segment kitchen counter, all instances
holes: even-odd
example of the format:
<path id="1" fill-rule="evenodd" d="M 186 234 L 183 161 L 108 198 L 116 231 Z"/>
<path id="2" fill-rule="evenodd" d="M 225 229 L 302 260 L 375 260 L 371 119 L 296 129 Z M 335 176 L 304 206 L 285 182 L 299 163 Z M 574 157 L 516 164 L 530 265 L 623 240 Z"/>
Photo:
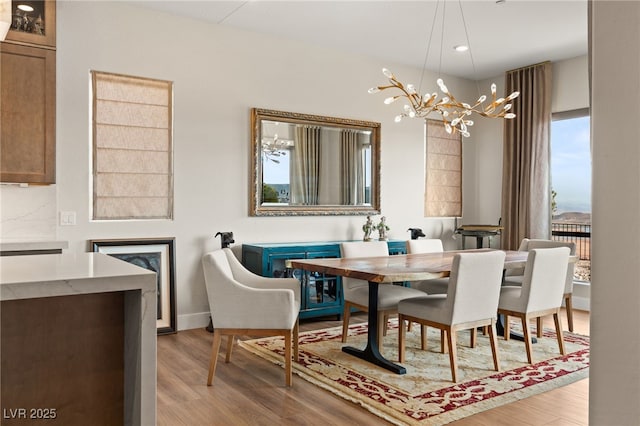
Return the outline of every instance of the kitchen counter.
<path id="1" fill-rule="evenodd" d="M 48 424 L 96 424 L 153 425 L 156 420 L 156 278 L 155 273 L 101 253 L 76 253 L 0 257 L 0 337 L 2 389 L 2 411 L 12 417 L 3 419 L 8 425 L 21 424 L 20 420 L 29 420 L 29 408 L 42 415 L 54 413 L 55 418 L 48 417 Z M 26 409 L 27 419 L 21 419 L 22 408 Z M 92 422 L 92 415 L 101 422 Z M 111 423 L 108 416 L 114 416 Z"/>
<path id="2" fill-rule="evenodd" d="M 17 241 L 5 240 L 0 242 L 0 256 L 6 256 L 30 254 L 57 254 L 62 253 L 63 250 L 68 248 L 68 241 L 51 241 L 31 240 Z"/>

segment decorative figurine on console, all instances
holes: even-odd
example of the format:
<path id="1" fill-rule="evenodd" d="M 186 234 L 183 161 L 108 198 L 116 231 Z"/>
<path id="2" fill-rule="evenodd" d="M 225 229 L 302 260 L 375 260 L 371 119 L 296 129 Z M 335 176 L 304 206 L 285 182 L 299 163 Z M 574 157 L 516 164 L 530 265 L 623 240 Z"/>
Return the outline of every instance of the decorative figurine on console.
<path id="1" fill-rule="evenodd" d="M 410 228 L 407 230 L 411 232 L 411 239 L 414 240 L 418 239 L 420 237 L 424 237 L 426 236 L 420 228 Z"/>
<path id="2" fill-rule="evenodd" d="M 372 232 L 375 226 L 374 227 L 373 221 L 372 221 L 370 216 L 367 216 L 367 220 L 365 224 L 363 225 L 362 229 L 364 233 L 363 241 L 370 241 L 372 240 L 371 235 Z"/>
<path id="3" fill-rule="evenodd" d="M 214 238 L 218 236 L 219 234 L 221 237 L 221 248 L 227 248 L 236 241 L 234 241 L 233 232 L 217 232 Z"/>
<path id="4" fill-rule="evenodd" d="M 383 215 L 380 220 L 380 222 L 376 227 L 378 231 L 379 235 L 379 241 L 387 241 L 388 239 L 386 234 L 390 229 L 386 224 L 386 219 Z"/>

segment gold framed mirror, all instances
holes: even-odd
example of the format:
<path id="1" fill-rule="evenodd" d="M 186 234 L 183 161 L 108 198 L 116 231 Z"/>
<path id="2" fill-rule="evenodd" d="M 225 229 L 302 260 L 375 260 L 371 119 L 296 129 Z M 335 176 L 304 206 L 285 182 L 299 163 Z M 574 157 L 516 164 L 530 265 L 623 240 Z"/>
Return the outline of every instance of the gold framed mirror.
<path id="1" fill-rule="evenodd" d="M 380 213 L 380 123 L 348 119 L 253 108 L 251 114 L 252 168 L 250 198 L 250 216 L 347 215 L 371 215 Z"/>

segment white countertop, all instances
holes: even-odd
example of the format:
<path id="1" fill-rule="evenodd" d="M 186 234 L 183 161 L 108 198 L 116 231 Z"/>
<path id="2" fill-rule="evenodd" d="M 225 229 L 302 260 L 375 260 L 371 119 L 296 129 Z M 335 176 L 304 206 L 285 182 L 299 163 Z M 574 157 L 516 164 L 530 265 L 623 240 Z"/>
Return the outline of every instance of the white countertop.
<path id="1" fill-rule="evenodd" d="M 124 355 L 125 368 L 124 423 L 129 425 L 154 425 L 156 421 L 156 390 L 157 366 L 156 353 L 157 281 L 155 273 L 102 253 L 68 253 L 54 254 L 5 256 L 0 257 L 0 300 L 7 303 L 17 300 L 121 291 L 124 293 Z"/>
<path id="2" fill-rule="evenodd" d="M 34 256 L 8 256 L 0 257 L 0 300 L 9 300 L 91 293 L 140 289 L 144 291 L 155 291 L 155 279 L 139 279 L 148 276 L 153 276 L 155 273 L 104 254 L 98 253 L 71 253 L 67 254 L 50 254 Z M 116 277 L 121 279 L 112 279 Z"/>

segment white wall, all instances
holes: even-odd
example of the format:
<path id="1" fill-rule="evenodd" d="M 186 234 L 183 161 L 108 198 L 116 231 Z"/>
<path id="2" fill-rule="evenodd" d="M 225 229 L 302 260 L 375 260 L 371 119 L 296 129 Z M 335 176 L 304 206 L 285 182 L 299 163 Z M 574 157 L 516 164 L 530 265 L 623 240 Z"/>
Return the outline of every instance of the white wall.
<path id="1" fill-rule="evenodd" d="M 120 2 L 58 2 L 57 67 L 57 185 L 43 188 L 0 187 L 2 202 L 2 238 L 56 238 L 69 241 L 71 251 L 87 251 L 87 239 L 106 238 L 176 237 L 177 309 L 180 329 L 206 325 L 208 308 L 200 259 L 204 252 L 220 247 L 220 241 L 212 236 L 218 231 L 234 231 L 237 248 L 245 242 L 361 239 L 363 216 L 270 218 L 248 216 L 250 164 L 250 107 L 256 107 L 382 122 L 382 214 L 386 216 L 391 238 L 407 239 L 409 227 L 421 227 L 430 237 L 452 232 L 453 221 L 423 218 L 424 140 L 422 121 L 392 122 L 400 106 L 386 106 L 382 102 L 386 94 L 368 95 L 367 88 L 386 82 L 380 70 L 387 65 L 405 81 L 418 81 L 420 71 L 288 40 L 236 30 L 129 6 Z M 90 222 L 89 218 L 90 195 L 89 180 L 90 149 L 89 70 L 98 70 L 174 81 L 175 109 L 175 221 Z M 40 219 L 42 230 L 25 226 L 23 208 L 12 208 L 9 204 L 31 206 L 42 198 L 45 207 Z M 444 80 L 463 100 L 473 85 L 467 81 L 450 77 Z M 77 226 L 55 226 L 58 211 L 76 211 Z M 435 84 L 435 76 L 429 72 L 425 80 Z M 37 203 L 27 209 L 38 211 Z"/>
<path id="2" fill-rule="evenodd" d="M 637 328 L 640 323 L 640 278 L 637 267 L 640 262 L 640 231 L 638 219 L 640 208 L 640 143 L 638 129 L 640 111 L 640 3 L 623 1 L 610 2 L 592 1 L 591 5 L 592 79 L 592 100 L 591 123 L 593 162 L 593 217 L 591 330 L 589 416 L 589 425 L 637 425 L 640 418 L 640 341 Z"/>
<path id="3" fill-rule="evenodd" d="M 368 95 L 367 88 L 385 82 L 380 69 L 388 66 L 403 82 L 418 82 L 421 71 L 289 40 L 222 27 L 113 2 L 58 1 L 57 80 L 57 185 L 25 188 L 0 186 L 2 207 L 0 239 L 56 238 L 69 241 L 71 251 L 87 251 L 87 240 L 99 238 L 176 237 L 176 263 L 178 328 L 201 327 L 209 318 L 200 260 L 202 253 L 219 247 L 220 242 L 212 236 L 218 231 L 234 231 L 237 249 L 242 243 L 261 242 L 361 239 L 363 216 L 303 217 L 272 218 L 248 216 L 250 164 L 250 107 L 256 107 L 382 122 L 382 175 L 381 190 L 382 212 L 391 228 L 390 238 L 407 239 L 409 227 L 421 227 L 429 237 L 442 237 L 446 249 L 460 248 L 460 240 L 453 240 L 454 220 L 423 218 L 424 146 L 423 123 L 419 120 L 393 123 L 400 106 L 382 104 L 386 94 Z M 175 81 L 175 221 L 90 222 L 89 218 L 90 194 L 89 181 L 90 147 L 89 70 L 113 72 Z M 500 216 L 502 145 L 502 121 L 479 118 L 463 146 L 464 176 L 464 223 L 495 223 Z M 487 95 L 492 80 L 504 91 L 503 76 L 477 84 L 445 75 L 447 86 L 461 99 L 476 99 L 479 91 Z M 59 211 L 77 212 L 77 226 L 56 226 Z M 434 91 L 436 74 L 427 72 L 423 91 Z"/>
<path id="4" fill-rule="evenodd" d="M 553 74 L 552 103 L 552 113 L 575 110 L 589 107 L 588 59 L 587 55 L 577 57 L 557 62 L 552 64 Z"/>

